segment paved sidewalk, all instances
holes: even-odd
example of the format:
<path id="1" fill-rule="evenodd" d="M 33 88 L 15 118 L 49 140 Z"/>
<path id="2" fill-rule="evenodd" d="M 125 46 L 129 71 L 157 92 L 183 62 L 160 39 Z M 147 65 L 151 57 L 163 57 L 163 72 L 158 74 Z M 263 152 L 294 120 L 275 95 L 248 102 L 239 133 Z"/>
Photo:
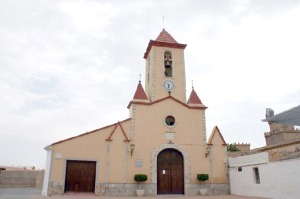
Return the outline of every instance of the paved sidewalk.
<path id="1" fill-rule="evenodd" d="M 167 196 L 145 197 L 112 197 L 94 196 L 58 196 L 52 197 L 50 198 L 61 199 L 71 199 L 75 198 L 76 199 L 98 199 L 96 198 L 103 199 L 135 199 L 139 198 L 139 199 L 143 198 L 148 199 L 177 199 L 181 198 L 186 199 L 262 199 L 264 198 L 250 197 L 241 196 L 231 195 L 227 195 L 209 196 L 192 196 L 174 195 L 169 195 Z M 36 199 L 46 199 L 46 197 L 42 197 L 40 198 L 33 198 Z"/>
<path id="2" fill-rule="evenodd" d="M 41 196 L 41 189 L 33 188 L 0 188 L 0 199 L 52 199 L 50 198 L 57 199 L 110 199 L 136 199 L 139 197 L 109 197 L 99 196 L 81 195 L 83 196 L 77 195 L 73 195 L 55 196 L 49 197 Z M 264 199 L 262 198 L 254 197 L 250 197 L 231 195 L 209 196 L 194 196 L 172 195 L 162 195 L 164 196 L 159 195 L 161 196 L 151 197 L 144 197 L 142 198 L 149 199 L 177 199 L 181 198 L 188 199 Z"/>

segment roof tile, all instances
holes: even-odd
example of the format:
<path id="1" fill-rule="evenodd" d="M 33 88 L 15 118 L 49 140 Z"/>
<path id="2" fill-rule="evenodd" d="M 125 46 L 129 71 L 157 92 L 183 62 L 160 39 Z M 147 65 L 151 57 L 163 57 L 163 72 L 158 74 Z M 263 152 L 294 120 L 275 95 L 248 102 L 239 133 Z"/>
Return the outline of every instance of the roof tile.
<path id="1" fill-rule="evenodd" d="M 80 137 L 93 133 L 95 133 L 100 130 L 106 129 L 111 127 L 115 127 L 114 128 L 113 132 L 117 126 L 123 124 L 121 123 L 126 122 L 130 120 L 131 120 L 131 118 L 127 118 L 129 119 L 126 119 L 122 121 L 109 125 L 104 127 L 93 130 L 89 132 L 84 133 L 76 136 L 65 139 L 51 144 L 50 146 L 51 146 L 64 142 Z M 122 130 L 124 135 L 125 132 L 125 142 L 126 141 L 128 140 L 128 136 L 127 138 L 125 131 L 124 133 L 124 130 Z"/>
<path id="2" fill-rule="evenodd" d="M 151 105 L 161 102 L 165 100 L 170 99 L 187 108 L 192 109 L 200 109 L 204 110 L 208 108 L 207 107 L 203 105 L 204 106 L 198 106 L 196 107 L 190 106 L 173 97 L 174 96 L 168 96 L 163 98 L 162 98 L 155 101 L 148 103 L 150 102 L 144 102 L 134 101 L 130 101 L 129 105 L 127 106 L 128 110 L 130 108 L 132 104 L 147 105 Z"/>
<path id="3" fill-rule="evenodd" d="M 149 41 L 148 46 L 144 55 L 144 57 L 146 60 L 152 47 L 153 46 L 163 47 L 174 48 L 181 49 L 185 49 L 187 45 L 185 44 L 181 44 L 176 41 L 164 28 L 160 33 L 156 39 L 157 40 L 150 40 L 150 43 Z"/>
<path id="4" fill-rule="evenodd" d="M 173 43 L 178 43 L 164 28 L 160 33 L 158 37 L 157 36 L 156 41 L 162 42 Z"/>
<path id="5" fill-rule="evenodd" d="M 133 99 L 148 100 L 148 99 L 142 86 L 141 82 L 140 80 L 135 93 Z"/>
<path id="6" fill-rule="evenodd" d="M 190 96 L 187 103 L 190 104 L 202 104 L 201 100 L 200 99 L 194 89 L 194 87 L 191 92 Z"/>

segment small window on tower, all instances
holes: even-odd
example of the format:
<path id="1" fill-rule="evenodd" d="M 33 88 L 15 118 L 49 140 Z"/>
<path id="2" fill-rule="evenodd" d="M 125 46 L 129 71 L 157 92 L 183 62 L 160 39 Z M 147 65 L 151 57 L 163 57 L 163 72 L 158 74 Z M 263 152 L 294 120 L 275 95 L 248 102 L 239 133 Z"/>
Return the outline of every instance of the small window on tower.
<path id="1" fill-rule="evenodd" d="M 166 51 L 164 54 L 164 63 L 165 71 L 164 73 L 166 77 L 170 77 L 174 76 L 172 74 L 172 56 L 170 51 Z"/>
<path id="2" fill-rule="evenodd" d="M 175 118 L 174 117 L 169 115 L 169 117 L 168 115 L 165 119 L 165 123 L 169 126 L 173 126 L 175 123 Z"/>

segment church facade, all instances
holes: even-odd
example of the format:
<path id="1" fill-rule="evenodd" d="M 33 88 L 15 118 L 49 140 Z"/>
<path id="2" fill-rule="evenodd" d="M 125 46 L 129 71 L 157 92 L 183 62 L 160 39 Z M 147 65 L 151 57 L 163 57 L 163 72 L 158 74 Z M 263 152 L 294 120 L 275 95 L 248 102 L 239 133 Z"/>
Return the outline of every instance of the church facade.
<path id="1" fill-rule="evenodd" d="M 217 126 L 213 129 L 209 139 L 206 135 L 206 125 L 205 112 L 207 108 L 202 102 L 193 88 L 187 101 L 186 92 L 186 85 L 184 51 L 187 45 L 178 43 L 164 28 L 155 40 L 150 40 L 144 56 L 146 61 L 145 74 L 145 90 L 139 81 L 133 98 L 128 104 L 129 118 L 95 130 L 51 144 L 45 148 L 47 152 L 47 160 L 42 194 L 47 196 L 69 192 L 87 192 L 108 196 L 112 195 L 135 196 L 135 190 L 139 188 L 139 184 L 134 181 L 134 174 L 145 174 L 149 177 L 141 186 L 147 196 L 152 196 L 164 194 L 172 194 L 195 195 L 199 194 L 199 188 L 207 188 L 210 194 L 227 194 L 229 189 L 227 174 L 227 146 Z M 197 174 L 209 174 L 209 179 L 203 182 L 197 181 Z"/>

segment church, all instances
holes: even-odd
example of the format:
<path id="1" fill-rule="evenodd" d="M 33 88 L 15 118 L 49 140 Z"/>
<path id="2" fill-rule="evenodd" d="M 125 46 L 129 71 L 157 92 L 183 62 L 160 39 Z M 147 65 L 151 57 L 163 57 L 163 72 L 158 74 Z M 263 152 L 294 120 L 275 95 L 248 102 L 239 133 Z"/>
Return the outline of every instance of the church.
<path id="1" fill-rule="evenodd" d="M 139 81 L 132 100 L 128 104 L 129 115 L 127 119 L 64 140 L 58 141 L 46 147 L 47 157 L 42 195 L 49 196 L 59 194 L 65 194 L 69 192 L 90 193 L 100 196 L 136 196 L 136 189 L 140 189 L 140 184 L 133 179 L 136 174 L 147 174 L 147 180 L 141 184 L 141 189 L 145 190 L 145 196 L 153 196 L 166 194 L 199 195 L 199 188 L 206 188 L 209 195 L 224 194 L 229 193 L 227 165 L 227 148 L 225 140 L 217 126 L 212 129 L 209 137 L 207 137 L 205 112 L 206 108 L 193 88 L 187 100 L 186 91 L 186 82 L 184 52 L 187 45 L 178 43 L 164 28 L 155 40 L 150 40 L 144 54 L 144 58 L 146 62 L 145 71 L 145 89 Z M 205 181 L 197 180 L 197 174 L 208 174 L 209 178 Z"/>

